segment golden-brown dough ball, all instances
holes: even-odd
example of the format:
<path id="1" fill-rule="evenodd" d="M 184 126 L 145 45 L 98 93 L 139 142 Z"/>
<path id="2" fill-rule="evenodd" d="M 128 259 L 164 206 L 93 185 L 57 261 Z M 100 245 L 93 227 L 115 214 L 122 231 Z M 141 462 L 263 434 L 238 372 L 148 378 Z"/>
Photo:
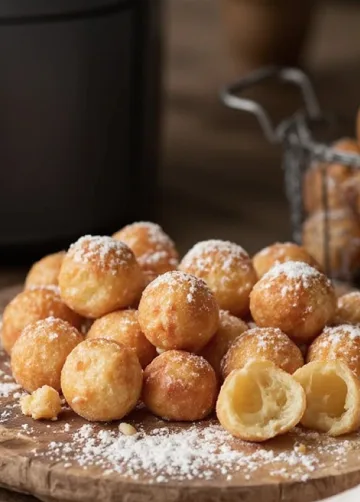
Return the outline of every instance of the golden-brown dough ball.
<path id="1" fill-rule="evenodd" d="M 67 357 L 70 353 L 84 338 L 75 328 L 65 321 L 50 317 L 31 324 L 27 325 L 13 347 L 11 355 L 11 367 L 15 381 L 30 393 L 45 385 L 52 387 L 57 390 L 60 390 L 60 379 L 61 371 Z"/>
<path id="2" fill-rule="evenodd" d="M 197 352 L 204 347 L 214 335 L 218 327 L 219 321 L 219 309 L 214 296 L 204 281 L 194 276 L 177 271 L 172 271 L 162 275 L 149 284 L 143 293 L 139 306 L 139 313 L 138 318 L 141 329 L 149 341 L 156 347 L 160 349 L 179 349 Z"/>
<path id="3" fill-rule="evenodd" d="M 143 369 L 157 356 L 156 348 L 150 343 L 141 330 L 138 320 L 138 311 L 131 309 L 128 310 L 116 311 L 106 315 L 94 321 L 87 335 L 87 339 L 96 338 L 104 338 L 109 339 L 124 345 L 134 350 Z"/>
<path id="4" fill-rule="evenodd" d="M 243 367 L 247 364 L 249 360 L 265 360 L 270 361 L 283 370 L 291 374 L 304 364 L 304 360 L 300 350 L 290 338 L 278 328 L 254 328 L 246 332 L 235 340 L 224 357 L 221 366 L 224 380 L 234 369 L 238 369 Z"/>
<path id="5" fill-rule="evenodd" d="M 135 407 L 141 394 L 143 375 L 139 361 L 134 351 L 113 341 L 99 338 L 87 340 L 78 345 L 67 358 L 61 374 L 61 387 L 65 398 L 70 407 L 79 415 L 90 421 L 109 421 L 121 419 Z"/>
<path id="6" fill-rule="evenodd" d="M 248 325 L 242 320 L 230 314 L 229 312 L 221 310 L 220 313 L 220 324 L 215 334 L 206 346 L 198 353 L 209 362 L 215 371 L 218 378 L 222 375 L 220 370 L 221 360 L 228 350 L 232 342 L 243 333 L 248 330 Z"/>
<path id="7" fill-rule="evenodd" d="M 342 360 L 360 379 L 360 327 L 347 324 L 325 328 L 321 335 L 317 337 L 311 345 L 308 352 L 307 361 Z"/>
<path id="8" fill-rule="evenodd" d="M 329 237 L 328 241 L 329 259 L 329 263 L 332 275 L 340 277 L 348 278 L 350 273 L 360 266 L 360 225 L 350 212 L 346 210 L 328 211 L 328 227 Z M 304 222 L 303 229 L 303 245 L 312 256 L 326 269 L 325 256 L 326 242 L 326 218 L 324 212 L 318 212 L 313 215 Z"/>
<path id="9" fill-rule="evenodd" d="M 125 227 L 113 235 L 114 239 L 124 242 L 131 248 L 144 274 L 150 283 L 154 279 L 159 275 L 177 268 L 179 256 L 174 243 L 158 224 L 150 222 L 136 222 Z"/>
<path id="10" fill-rule="evenodd" d="M 118 309 L 130 306 L 139 296 L 144 286 L 144 278 L 133 253 L 128 246 L 124 243 L 105 236 L 88 236 L 81 238 L 70 247 L 64 259 L 59 276 L 59 284 L 61 295 L 66 304 L 80 314 L 90 318 L 96 318 Z"/>
<path id="11" fill-rule="evenodd" d="M 61 400 L 58 392 L 47 384 L 35 390 L 31 395 L 23 396 L 20 401 L 21 409 L 22 413 L 27 416 L 31 416 L 35 420 L 43 419 L 56 420 L 61 411 Z"/>
<path id="12" fill-rule="evenodd" d="M 155 415 L 167 420 L 178 421 L 191 421 L 203 419 L 213 411 L 217 395 L 217 380 L 214 370 L 206 360 L 200 356 L 177 350 L 171 350 L 161 354 L 145 369 L 142 399 L 147 408 Z"/>
<path id="13" fill-rule="evenodd" d="M 301 342 L 307 343 L 320 333 L 326 324 L 334 317 L 336 306 L 336 299 L 333 287 L 327 277 L 306 263 L 289 261 L 282 264 L 276 265 L 266 273 L 255 286 L 250 296 L 250 310 L 257 326 L 279 328 L 292 339 Z"/>
<path id="14" fill-rule="evenodd" d="M 275 243 L 263 249 L 253 256 L 253 264 L 258 277 L 261 278 L 265 273 L 269 271 L 272 266 L 289 261 L 298 261 L 307 263 L 320 271 L 321 268 L 314 258 L 307 252 L 305 248 L 289 241 L 284 243 Z"/>
<path id="15" fill-rule="evenodd" d="M 353 291 L 342 296 L 338 298 L 337 303 L 337 310 L 335 320 L 335 324 L 360 324 L 360 291 Z"/>
<path id="16" fill-rule="evenodd" d="M 240 317 L 246 315 L 249 309 L 249 294 L 257 280 L 257 277 L 250 258 L 246 251 L 240 246 L 229 241 L 215 240 L 210 240 L 197 243 L 185 256 L 182 260 L 179 267 L 183 271 L 192 274 L 203 279 L 214 293 L 220 308 L 228 311 L 232 314 Z"/>
<path id="17" fill-rule="evenodd" d="M 81 317 L 70 309 L 62 300 L 54 287 L 38 287 L 25 290 L 17 295 L 6 307 L 3 314 L 3 324 L 1 332 L 1 338 L 4 349 L 10 353 L 15 342 L 18 338 L 25 327 L 29 324 L 34 322 L 51 316 L 65 320 L 79 329 L 83 321 Z"/>
<path id="18" fill-rule="evenodd" d="M 358 171 L 340 185 L 341 191 L 343 199 L 350 210 L 354 212 L 359 216 L 360 212 L 360 173 Z"/>
<path id="19" fill-rule="evenodd" d="M 25 288 L 33 287 L 38 286 L 58 285 L 58 278 L 60 270 L 65 254 L 65 252 L 59 252 L 57 253 L 51 254 L 44 257 L 32 265 L 32 266 L 27 275 L 25 282 Z"/>

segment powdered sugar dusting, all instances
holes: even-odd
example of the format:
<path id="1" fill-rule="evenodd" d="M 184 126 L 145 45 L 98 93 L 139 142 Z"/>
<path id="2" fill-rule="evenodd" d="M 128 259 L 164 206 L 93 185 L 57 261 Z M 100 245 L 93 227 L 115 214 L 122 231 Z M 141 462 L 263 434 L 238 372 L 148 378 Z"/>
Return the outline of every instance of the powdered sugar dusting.
<path id="1" fill-rule="evenodd" d="M 204 293 L 210 298 L 212 294 L 205 281 L 190 274 L 179 271 L 171 271 L 157 277 L 155 280 L 150 283 L 146 289 L 147 293 L 165 285 L 170 291 L 174 292 L 183 289 L 187 291 L 186 298 L 188 303 L 191 304 L 195 302 L 197 297 L 200 292 Z M 207 307 L 204 302 L 200 305 L 198 305 L 199 309 L 202 306 Z"/>
<path id="2" fill-rule="evenodd" d="M 341 341 L 342 338 L 353 340 L 360 340 L 360 326 L 353 325 L 349 324 L 344 324 L 333 327 L 329 327 L 325 328 L 323 332 L 327 337 L 330 342 L 337 341 Z"/>
<path id="3" fill-rule="evenodd" d="M 285 296 L 289 290 L 293 288 L 292 282 L 295 282 L 305 288 L 311 287 L 315 281 L 323 280 L 327 282 L 330 287 L 330 281 L 322 274 L 314 268 L 303 262 L 290 261 L 283 263 L 274 265 L 263 277 L 261 280 L 262 283 L 274 280 L 283 275 L 288 281 L 291 281 L 290 284 L 284 285 L 284 290 L 281 295 Z"/>

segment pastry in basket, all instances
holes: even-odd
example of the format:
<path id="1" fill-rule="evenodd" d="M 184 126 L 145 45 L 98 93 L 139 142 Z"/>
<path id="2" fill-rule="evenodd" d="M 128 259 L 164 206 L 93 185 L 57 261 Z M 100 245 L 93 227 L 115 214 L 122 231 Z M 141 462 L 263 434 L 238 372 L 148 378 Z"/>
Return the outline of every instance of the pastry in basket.
<path id="1" fill-rule="evenodd" d="M 104 338 L 112 340 L 124 345 L 134 350 L 143 369 L 157 356 L 156 348 L 150 343 L 141 330 L 138 320 L 138 312 L 133 309 L 126 309 L 113 312 L 95 320 L 87 334 L 87 339 L 100 338 Z"/>
<path id="2" fill-rule="evenodd" d="M 121 242 L 105 236 L 84 236 L 72 245 L 65 256 L 59 273 L 59 284 L 61 296 L 66 304 L 81 315 L 91 318 L 96 318 L 118 309 L 131 306 L 135 300 L 139 297 L 144 286 L 144 277 L 133 253 L 127 245 Z"/>
<path id="3" fill-rule="evenodd" d="M 332 436 L 337 436 L 355 431 L 360 425 L 360 381 L 353 373 L 346 364 L 338 361 L 315 361 L 307 364 L 295 372 L 293 376 L 302 386 L 306 395 L 306 410 L 301 420 L 301 424 L 308 428 L 325 432 Z"/>
<path id="4" fill-rule="evenodd" d="M 339 297 L 337 301 L 337 310 L 335 320 L 335 324 L 360 324 L 360 291 L 353 291 Z"/>
<path id="5" fill-rule="evenodd" d="M 346 204 L 355 214 L 358 218 L 360 215 L 360 172 L 355 172 L 353 175 L 341 184 L 341 190 L 343 198 Z"/>
<path id="6" fill-rule="evenodd" d="M 147 286 L 141 298 L 138 318 L 141 329 L 150 343 L 160 349 L 178 349 L 192 351 L 200 351 L 214 335 L 219 326 L 219 310 L 214 296 L 204 281 L 194 276 L 178 271 L 172 271 L 161 275 Z"/>
<path id="7" fill-rule="evenodd" d="M 321 271 L 321 267 L 311 255 L 307 252 L 305 248 L 289 241 L 284 243 L 275 243 L 263 249 L 253 256 L 253 264 L 257 274 L 258 278 L 260 278 L 272 268 L 272 266 L 289 261 L 298 261 L 307 263 Z"/>
<path id="8" fill-rule="evenodd" d="M 67 357 L 70 353 L 79 343 L 83 341 L 83 337 L 78 330 L 65 321 L 51 317 L 27 325 L 13 347 L 11 355 L 11 367 L 14 378 L 25 390 L 31 392 L 45 385 L 52 387 L 57 390 L 60 390 L 60 381 L 61 371 Z"/>
<path id="9" fill-rule="evenodd" d="M 63 367 L 61 375 L 61 389 L 68 404 L 77 414 L 90 421 L 109 421 L 121 419 L 135 407 L 141 394 L 143 375 L 139 361 L 134 351 L 111 340 L 101 339 L 90 339 L 79 344 L 69 355 Z"/>
<path id="10" fill-rule="evenodd" d="M 142 400 L 150 411 L 157 416 L 167 420 L 178 421 L 188 421 L 201 420 L 211 413 L 214 408 L 218 390 L 216 375 L 210 364 L 200 356 L 183 351 L 171 350 L 160 354 L 144 371 L 144 383 L 142 395 Z"/>
<path id="11" fill-rule="evenodd" d="M 114 234 L 112 238 L 122 241 L 130 247 L 134 254 L 146 278 L 148 283 L 159 275 L 177 268 L 178 264 L 178 254 L 174 243 L 158 224 L 150 222 L 136 222 L 125 227 Z"/>
<path id="12" fill-rule="evenodd" d="M 25 283 L 26 288 L 37 286 L 58 285 L 58 279 L 59 273 L 65 253 L 64 251 L 52 254 L 51 254 L 44 257 L 33 265 L 26 276 Z"/>
<path id="13" fill-rule="evenodd" d="M 6 307 L 3 314 L 3 321 L 1 333 L 1 338 L 4 349 L 10 353 L 15 342 L 18 338 L 25 327 L 29 324 L 51 316 L 65 320 L 79 329 L 82 325 L 83 319 L 69 308 L 62 300 L 56 288 L 51 287 L 38 287 L 25 290 L 17 295 Z"/>
<path id="14" fill-rule="evenodd" d="M 251 359 L 260 360 L 267 360 L 272 362 L 278 367 L 291 374 L 304 364 L 303 357 L 300 350 L 294 342 L 278 328 L 254 328 L 249 330 L 240 336 L 233 342 L 221 363 L 222 373 L 224 379 L 234 370 L 244 367 Z"/>
<path id="15" fill-rule="evenodd" d="M 220 311 L 220 324 L 215 334 L 204 348 L 200 351 L 199 355 L 203 356 L 211 365 L 215 371 L 218 378 L 221 378 L 221 361 L 223 357 L 227 352 L 232 342 L 245 332 L 248 330 L 248 325 L 242 320 L 221 309 Z"/>
<path id="16" fill-rule="evenodd" d="M 317 270 L 306 263 L 289 261 L 275 266 L 266 273 L 254 287 L 250 296 L 250 310 L 256 325 L 260 327 L 270 327 L 279 328 L 292 339 L 300 343 L 308 343 L 318 335 L 327 323 L 333 319 L 336 307 L 336 299 L 334 290 L 328 278 Z"/>
<path id="17" fill-rule="evenodd" d="M 247 441 L 262 442 L 290 430 L 299 423 L 305 410 L 306 403 L 305 394 L 301 386 L 286 372 L 282 370 L 269 361 L 260 361 L 252 360 L 243 368 L 232 371 L 225 380 L 219 394 L 216 407 L 217 416 L 222 426 L 234 436 Z"/>
<path id="18" fill-rule="evenodd" d="M 249 294 L 257 280 L 257 276 L 248 253 L 240 246 L 229 241 L 215 240 L 208 240 L 196 244 L 184 257 L 178 267 L 183 271 L 204 279 L 215 295 L 217 301 L 221 309 L 227 310 L 234 315 L 241 317 L 247 314 L 249 309 Z"/>
<path id="19" fill-rule="evenodd" d="M 43 419 L 56 420 L 61 411 L 61 400 L 58 392 L 47 384 L 35 390 L 31 395 L 23 396 L 20 401 L 22 413 L 33 418 L 35 420 Z"/>
<path id="20" fill-rule="evenodd" d="M 341 360 L 349 366 L 356 376 L 360 378 L 360 327 L 348 324 L 344 324 L 338 326 L 325 328 L 321 335 L 314 340 L 309 349 L 307 359 L 310 363 L 312 361 Z"/>

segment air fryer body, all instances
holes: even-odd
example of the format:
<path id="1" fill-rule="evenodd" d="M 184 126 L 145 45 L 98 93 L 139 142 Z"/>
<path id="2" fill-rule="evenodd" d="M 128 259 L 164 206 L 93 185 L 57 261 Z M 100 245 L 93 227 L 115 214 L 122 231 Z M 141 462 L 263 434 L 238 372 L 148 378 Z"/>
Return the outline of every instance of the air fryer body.
<path id="1" fill-rule="evenodd" d="M 123 224 L 134 219 L 153 217 L 157 164 L 160 55 L 160 6 L 158 0 L 79 1 L 45 2 L 12 0 L 0 6 L 0 248 L 64 242 L 84 233 L 114 231 Z"/>

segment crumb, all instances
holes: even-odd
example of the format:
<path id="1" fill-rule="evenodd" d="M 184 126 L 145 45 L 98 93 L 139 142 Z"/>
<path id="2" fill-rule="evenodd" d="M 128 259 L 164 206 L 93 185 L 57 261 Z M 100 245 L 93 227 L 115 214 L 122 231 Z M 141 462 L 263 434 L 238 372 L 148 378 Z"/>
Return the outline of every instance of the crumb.
<path id="1" fill-rule="evenodd" d="M 307 452 L 307 448 L 306 448 L 305 444 L 301 443 L 297 443 L 296 445 L 295 443 L 294 449 L 296 452 L 304 454 Z"/>
<path id="2" fill-rule="evenodd" d="M 119 426 L 119 431 L 123 434 L 127 436 L 131 436 L 137 433 L 137 430 L 132 425 L 128 423 L 122 422 Z"/>
<path id="3" fill-rule="evenodd" d="M 57 420 L 57 417 L 61 410 L 61 404 L 59 395 L 57 391 L 51 387 L 46 385 L 34 391 L 31 395 L 26 395 L 20 399 L 21 410 L 24 415 L 31 416 L 34 420 L 43 419 Z"/>

